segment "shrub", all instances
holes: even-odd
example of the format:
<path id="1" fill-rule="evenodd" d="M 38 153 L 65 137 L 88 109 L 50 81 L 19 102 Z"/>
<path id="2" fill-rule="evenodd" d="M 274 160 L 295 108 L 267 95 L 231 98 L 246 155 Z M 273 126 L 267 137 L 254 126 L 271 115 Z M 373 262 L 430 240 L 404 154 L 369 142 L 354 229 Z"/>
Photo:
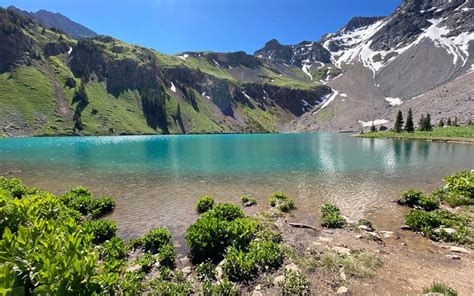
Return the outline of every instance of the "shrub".
<path id="1" fill-rule="evenodd" d="M 192 258 L 195 263 L 203 262 L 210 258 L 213 262 L 221 261 L 227 247 L 234 245 L 240 249 L 246 247 L 254 237 L 259 225 L 257 220 L 249 218 L 240 218 L 230 221 L 217 218 L 212 215 L 205 214 L 187 229 L 185 238 L 186 244 L 190 249 Z"/>
<path id="2" fill-rule="evenodd" d="M 433 293 L 440 293 L 444 295 L 445 296 L 457 296 L 458 294 L 458 292 L 452 288 L 441 282 L 434 282 L 429 288 L 425 288 L 423 291 L 424 294 Z"/>
<path id="3" fill-rule="evenodd" d="M 146 253 L 137 258 L 137 262 L 140 266 L 141 264 L 141 270 L 146 273 L 149 273 L 156 261 L 156 257 L 148 253 Z"/>
<path id="4" fill-rule="evenodd" d="M 36 188 L 30 188 L 24 185 L 20 179 L 14 178 L 9 179 L 4 177 L 0 177 L 0 189 L 1 189 L 7 192 L 5 193 L 13 198 L 15 198 L 20 199 L 29 195 L 36 194 L 40 193 L 40 190 Z"/>
<path id="5" fill-rule="evenodd" d="M 452 207 L 460 206 L 465 205 L 474 205 L 474 170 L 469 171 L 462 171 L 454 175 L 445 177 L 444 180 L 444 187 L 436 191 L 435 195 Z"/>
<path id="6" fill-rule="evenodd" d="M 215 202 L 213 197 L 206 195 L 204 195 L 199 198 L 196 205 L 197 211 L 200 213 L 204 213 L 210 210 L 214 207 Z"/>
<path id="7" fill-rule="evenodd" d="M 256 205 L 257 203 L 256 199 L 248 196 L 246 195 L 242 195 L 240 198 L 242 202 L 245 206 L 249 206 Z"/>
<path id="8" fill-rule="evenodd" d="M 425 210 L 430 211 L 437 209 L 439 206 L 439 202 L 436 197 L 428 196 L 424 195 L 422 192 L 411 189 L 402 193 L 401 198 L 398 202 L 399 204 L 406 205 L 413 207 L 421 208 Z"/>
<path id="9" fill-rule="evenodd" d="M 258 272 L 258 266 L 255 260 L 255 257 L 250 254 L 243 252 L 245 251 L 240 250 L 233 246 L 230 246 L 227 250 L 225 257 L 225 263 L 223 267 L 224 271 L 230 280 L 243 282 L 251 280 Z"/>
<path id="10" fill-rule="evenodd" d="M 165 228 L 158 228 L 150 231 L 143 237 L 143 243 L 145 250 L 154 253 L 158 252 L 162 246 L 167 245 L 171 245 L 172 243 L 172 235 L 170 231 Z"/>
<path id="11" fill-rule="evenodd" d="M 117 237 L 113 237 L 108 241 L 107 241 L 102 245 L 103 247 L 101 254 L 101 257 L 107 260 L 114 259 L 122 259 L 126 257 L 128 251 L 126 246 L 125 245 L 124 241 Z"/>
<path id="12" fill-rule="evenodd" d="M 174 268 L 175 264 L 176 257 L 176 253 L 174 248 L 173 245 L 169 244 L 164 244 L 159 250 L 158 255 L 158 259 L 161 265 L 161 266 L 165 266 L 169 268 Z"/>
<path id="13" fill-rule="evenodd" d="M 196 267 L 196 270 L 199 281 L 208 282 L 215 280 L 216 274 L 215 275 L 215 270 L 216 266 L 209 260 L 206 261 L 201 263 Z"/>
<path id="14" fill-rule="evenodd" d="M 18 295 L 31 294 L 54 295 L 69 295 L 71 291 L 80 292 L 89 295 L 96 293 L 99 287 L 94 283 L 93 279 L 96 275 L 97 265 L 97 256 L 92 247 L 91 242 L 92 237 L 86 233 L 72 220 L 66 222 L 54 220 L 31 219 L 28 226 L 18 224 L 18 230 L 13 234 L 7 227 L 0 242 L 0 270 L 1 286 L 7 295 L 14 292 Z M 10 279 L 4 281 L 5 276 Z"/>
<path id="15" fill-rule="evenodd" d="M 175 281 L 177 282 L 164 281 L 157 279 L 152 279 L 148 284 L 151 290 L 149 295 L 170 296 L 177 296 L 175 295 L 182 296 L 191 295 L 193 291 L 191 284 L 185 280 L 181 279 Z"/>
<path id="16" fill-rule="evenodd" d="M 286 270 L 284 273 L 284 280 L 279 283 L 283 295 L 310 295 L 310 284 L 306 277 L 302 274 L 296 271 L 290 270 Z"/>
<path id="17" fill-rule="evenodd" d="M 101 197 L 103 198 L 96 199 L 94 200 L 93 205 L 92 215 L 94 218 L 98 218 L 108 213 L 112 212 L 115 207 L 115 201 L 113 198 L 109 197 Z"/>
<path id="18" fill-rule="evenodd" d="M 223 279 L 216 284 L 212 286 L 212 290 L 210 294 L 205 294 L 204 292 L 204 295 L 208 295 L 217 296 L 217 295 L 222 296 L 235 296 L 239 295 L 239 291 L 237 287 L 227 279 Z"/>
<path id="19" fill-rule="evenodd" d="M 100 244 L 114 237 L 117 230 L 117 223 L 107 220 L 90 220 L 92 221 L 87 221 L 82 224 L 82 226 L 85 230 L 87 232 L 93 235 L 93 240 L 94 244 Z"/>
<path id="20" fill-rule="evenodd" d="M 284 257 L 283 252 L 279 244 L 272 241 L 261 240 L 257 240 L 251 242 L 249 246 L 248 256 L 254 258 L 254 260 L 261 270 L 280 267 L 283 262 Z"/>
<path id="21" fill-rule="evenodd" d="M 406 215 L 405 224 L 414 230 L 422 233 L 428 237 L 434 240 L 453 241 L 466 244 L 470 244 L 474 243 L 474 235 L 472 230 L 469 226 L 469 220 L 457 214 L 442 210 L 436 210 L 429 212 L 418 210 L 412 210 Z M 455 232 L 446 231 L 447 228 L 451 228 Z"/>
<path id="22" fill-rule="evenodd" d="M 72 189 L 68 192 L 60 197 L 63 204 L 68 207 L 78 211 L 85 215 L 89 214 L 89 212 L 93 210 L 94 206 L 93 207 L 94 202 L 91 192 L 87 188 L 78 186 Z"/>
<path id="23" fill-rule="evenodd" d="M 287 212 L 292 209 L 294 208 L 294 201 L 289 197 L 283 193 L 279 192 L 272 194 L 269 198 L 269 202 L 272 207 L 276 207 L 277 208 L 283 212 Z"/>
<path id="24" fill-rule="evenodd" d="M 263 271 L 272 268 L 276 268 L 282 265 L 284 257 L 280 245 L 272 241 L 263 241 L 260 240 L 256 241 L 252 241 L 249 245 L 247 253 L 232 246 L 228 248 L 225 257 L 225 263 L 223 269 L 230 279 L 236 281 L 248 281 L 255 277 L 259 271 Z"/>
<path id="25" fill-rule="evenodd" d="M 245 215 L 243 211 L 238 206 L 231 204 L 223 203 L 215 206 L 213 209 L 206 213 L 207 216 L 213 217 L 218 219 L 230 221 L 234 220 L 238 218 L 243 218 Z"/>
<path id="26" fill-rule="evenodd" d="M 135 239 L 130 240 L 128 244 L 132 249 L 137 249 L 142 248 L 144 244 L 143 239 L 139 238 L 135 238 Z"/>
<path id="27" fill-rule="evenodd" d="M 324 204 L 321 208 L 321 212 L 322 216 L 321 221 L 321 225 L 326 228 L 343 228 L 346 224 L 347 223 L 345 219 L 340 213 L 340 209 L 334 205 L 330 204 Z"/>

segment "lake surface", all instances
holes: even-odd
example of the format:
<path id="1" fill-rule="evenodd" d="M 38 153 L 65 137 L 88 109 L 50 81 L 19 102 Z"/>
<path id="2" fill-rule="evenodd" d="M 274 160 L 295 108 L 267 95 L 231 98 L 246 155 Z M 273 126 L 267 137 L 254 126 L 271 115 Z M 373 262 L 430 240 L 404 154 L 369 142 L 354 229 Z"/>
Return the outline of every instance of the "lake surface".
<path id="1" fill-rule="evenodd" d="M 38 186 L 58 194 L 78 185 L 87 186 L 97 195 L 113 195 L 117 201 L 117 209 L 109 218 L 119 222 L 119 235 L 129 238 L 142 234 L 154 227 L 168 226 L 178 238 L 182 236 L 187 226 L 197 218 L 194 210 L 195 200 L 202 194 L 212 194 L 217 200 L 239 203 L 239 195 L 246 194 L 254 196 L 260 201 L 257 209 L 266 209 L 267 197 L 273 192 L 282 190 L 294 198 L 298 207 L 294 214 L 294 220 L 316 223 L 320 205 L 325 202 L 332 202 L 340 206 L 345 214 L 353 219 L 370 217 L 380 224 L 390 228 L 394 219 L 403 214 L 403 210 L 391 203 L 402 190 L 413 187 L 424 190 L 432 190 L 440 185 L 442 176 L 463 169 L 474 169 L 474 145 L 357 138 L 344 134 L 326 133 L 308 134 L 226 135 L 144 136 L 26 138 L 0 139 L 0 173 L 21 178 L 29 185 Z"/>

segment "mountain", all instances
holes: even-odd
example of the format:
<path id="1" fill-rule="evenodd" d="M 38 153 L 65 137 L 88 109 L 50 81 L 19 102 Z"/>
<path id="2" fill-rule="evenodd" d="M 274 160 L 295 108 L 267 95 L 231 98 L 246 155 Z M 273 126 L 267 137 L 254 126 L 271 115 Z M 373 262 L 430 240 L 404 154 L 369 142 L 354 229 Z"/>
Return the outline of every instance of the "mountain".
<path id="1" fill-rule="evenodd" d="M 83 38 L 94 37 L 98 35 L 95 32 L 86 27 L 71 20 L 65 16 L 59 13 L 55 13 L 45 10 L 40 10 L 36 12 L 30 12 L 19 9 L 11 5 L 8 9 L 24 16 L 45 27 L 49 29 L 53 28 L 58 29 L 66 34 L 72 38 L 77 40 Z"/>
<path id="2" fill-rule="evenodd" d="M 434 121 L 456 116 L 461 122 L 466 122 L 474 117 L 474 88 L 467 86 L 473 82 L 474 20 L 474 2 L 462 0 L 405 0 L 392 15 L 384 18 L 355 18 L 339 31 L 325 36 L 319 41 L 331 56 L 331 65 L 341 70 L 341 74 L 335 78 L 327 81 L 333 92 L 331 99 L 325 102 L 324 108 L 316 108 L 288 125 L 285 129 L 302 131 L 315 130 L 358 130 L 369 127 L 374 122 L 376 126 L 385 125 L 391 126 L 395 111 L 400 109 L 406 112 L 410 108 L 416 106 L 415 116 L 419 116 L 423 112 L 431 112 Z M 316 59 L 309 67 L 313 71 L 321 67 Z M 461 78 L 467 85 L 461 86 L 453 81 Z"/>
<path id="3" fill-rule="evenodd" d="M 474 44 L 474 5 L 472 1 L 456 0 L 406 0 L 388 17 L 355 17 L 337 32 L 325 35 L 319 41 L 303 41 L 294 45 L 283 45 L 274 39 L 252 55 L 246 53 L 186 52 L 175 55 L 165 55 L 153 50 L 129 44 L 108 36 L 99 36 L 78 40 L 62 34 L 56 30 L 44 29 L 30 16 L 13 9 L 0 9 L 0 128 L 6 136 L 56 134 L 77 135 L 123 134 L 275 132 L 279 131 L 358 130 L 374 125 L 391 127 L 395 112 L 413 107 L 415 119 L 429 111 L 434 121 L 455 117 L 461 124 L 474 117 L 473 58 Z"/>
<path id="4" fill-rule="evenodd" d="M 10 9 L 1 9 L 0 14 L 0 124 L 5 135 L 39 135 L 62 134 L 69 135 L 195 133 L 273 132 L 281 130 L 284 124 L 299 117 L 325 99 L 331 90 L 328 86 L 312 81 L 300 68 L 293 66 L 281 67 L 242 52 L 228 53 L 200 52 L 188 52 L 177 55 L 164 55 L 150 49 L 128 44 L 108 36 L 98 36 L 77 41 L 54 30 L 44 29 L 31 19 Z"/>

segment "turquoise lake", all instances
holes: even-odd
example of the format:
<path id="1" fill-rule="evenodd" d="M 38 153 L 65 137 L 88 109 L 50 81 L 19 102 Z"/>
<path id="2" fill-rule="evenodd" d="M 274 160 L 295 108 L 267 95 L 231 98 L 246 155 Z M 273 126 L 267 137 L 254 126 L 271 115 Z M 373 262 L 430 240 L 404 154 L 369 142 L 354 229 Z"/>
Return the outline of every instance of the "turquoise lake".
<path id="1" fill-rule="evenodd" d="M 0 139 L 0 174 L 22 178 L 28 185 L 41 187 L 58 194 L 78 185 L 90 187 L 97 196 L 112 195 L 117 199 L 117 209 L 109 218 L 118 221 L 120 234 L 127 239 L 142 234 L 153 227 L 168 226 L 179 237 L 196 217 L 194 210 L 195 200 L 202 194 L 213 194 L 218 200 L 238 203 L 240 194 L 254 195 L 260 201 L 255 211 L 266 208 L 268 195 L 276 191 L 282 191 L 294 197 L 298 208 L 294 213 L 294 219 L 314 223 L 319 207 L 323 202 L 332 202 L 339 205 L 347 216 L 353 219 L 369 216 L 390 228 L 392 220 L 404 213 L 391 202 L 403 190 L 411 187 L 429 191 L 440 185 L 442 176 L 464 169 L 474 169 L 474 145 L 356 138 L 346 134 L 326 133 L 307 134 L 223 135 L 79 137 L 23 138 Z"/>

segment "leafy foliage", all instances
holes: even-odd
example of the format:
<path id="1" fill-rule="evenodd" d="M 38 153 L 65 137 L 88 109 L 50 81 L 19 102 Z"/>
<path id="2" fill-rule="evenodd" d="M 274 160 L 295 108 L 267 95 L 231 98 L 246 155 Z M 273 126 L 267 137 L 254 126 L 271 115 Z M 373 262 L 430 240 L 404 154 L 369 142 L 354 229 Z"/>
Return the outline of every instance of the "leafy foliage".
<path id="1" fill-rule="evenodd" d="M 107 220 L 90 220 L 83 223 L 83 227 L 85 231 L 93 235 L 93 243 L 98 244 L 102 243 L 113 238 L 115 235 L 117 228 L 117 226 L 115 222 Z"/>
<path id="2" fill-rule="evenodd" d="M 215 280 L 216 274 L 215 275 L 215 270 L 216 266 L 210 260 L 206 260 L 208 261 L 203 262 L 198 265 L 197 264 L 196 270 L 198 277 L 202 282 L 209 282 Z"/>
<path id="3" fill-rule="evenodd" d="M 202 291 L 202 295 L 205 296 L 236 296 L 240 295 L 238 288 L 231 282 L 227 279 L 224 279 L 215 284 L 210 283 L 212 282 L 207 282 L 203 284 Z"/>
<path id="4" fill-rule="evenodd" d="M 427 196 L 420 191 L 417 191 L 413 189 L 405 191 L 401 194 L 401 198 L 398 202 L 401 204 L 423 209 L 429 211 L 435 210 L 435 209 L 439 208 L 439 203 L 438 199 L 432 196 Z"/>
<path id="5" fill-rule="evenodd" d="M 293 199 L 292 199 L 283 193 L 279 192 L 276 192 L 269 197 L 269 202 L 272 207 L 276 207 L 277 208 L 283 212 L 287 212 L 294 208 L 295 207 Z"/>
<path id="6" fill-rule="evenodd" d="M 170 231 L 165 228 L 159 228 L 149 231 L 143 238 L 143 244 L 146 251 L 149 251 L 153 253 L 157 253 L 163 246 L 172 244 L 172 235 Z"/>
<path id="7" fill-rule="evenodd" d="M 328 228 L 343 228 L 346 224 L 347 223 L 345 219 L 340 213 L 340 209 L 334 205 L 330 204 L 324 204 L 321 208 L 321 215 L 322 213 L 321 224 L 322 226 Z"/>
<path id="8" fill-rule="evenodd" d="M 444 178 L 444 187 L 436 191 L 434 195 L 436 196 L 452 207 L 460 206 L 465 205 L 474 205 L 474 171 L 462 171 L 458 173 Z"/>
<path id="9" fill-rule="evenodd" d="M 282 291 L 282 295 L 310 295 L 310 284 L 306 277 L 302 274 L 296 271 L 290 270 L 286 270 L 284 274 L 284 279 L 279 285 Z"/>
<path id="10" fill-rule="evenodd" d="M 215 203 L 214 198 L 208 195 L 202 195 L 198 200 L 196 204 L 197 211 L 200 213 L 204 213 L 212 209 L 213 208 Z"/>
<path id="11" fill-rule="evenodd" d="M 405 219 L 405 224 L 414 230 L 422 233 L 428 237 L 434 240 L 453 241 L 466 244 L 474 244 L 474 233 L 472 229 L 469 225 L 469 220 L 457 214 L 442 210 L 436 210 L 428 212 L 420 210 L 412 210 L 407 215 Z M 454 230 L 449 232 L 448 228 Z"/>

